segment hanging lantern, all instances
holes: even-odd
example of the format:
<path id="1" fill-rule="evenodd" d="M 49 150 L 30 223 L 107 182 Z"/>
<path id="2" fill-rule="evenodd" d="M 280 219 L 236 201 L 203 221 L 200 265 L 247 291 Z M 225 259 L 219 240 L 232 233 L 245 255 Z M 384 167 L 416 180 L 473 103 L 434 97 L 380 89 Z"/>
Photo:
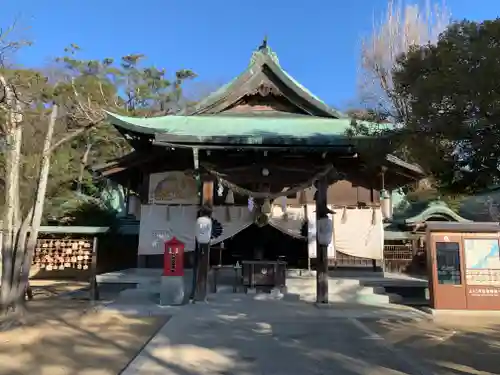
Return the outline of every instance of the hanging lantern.
<path id="1" fill-rule="evenodd" d="M 392 215 L 392 201 L 390 196 L 386 190 L 385 189 L 380 192 L 380 200 L 382 215 L 384 219 L 391 219 Z"/>
<path id="2" fill-rule="evenodd" d="M 212 233 L 212 229 L 213 223 L 211 218 L 207 216 L 201 216 L 196 219 L 195 233 L 195 237 L 199 244 L 208 244 L 210 241 Z"/>
<path id="3" fill-rule="evenodd" d="M 225 203 L 228 204 L 234 204 L 234 194 L 232 190 L 229 190 L 226 196 Z"/>
<path id="4" fill-rule="evenodd" d="M 318 242 L 322 245 L 328 245 L 330 244 L 332 240 L 333 230 L 333 224 L 332 219 L 327 216 L 317 220 L 317 238 Z"/>

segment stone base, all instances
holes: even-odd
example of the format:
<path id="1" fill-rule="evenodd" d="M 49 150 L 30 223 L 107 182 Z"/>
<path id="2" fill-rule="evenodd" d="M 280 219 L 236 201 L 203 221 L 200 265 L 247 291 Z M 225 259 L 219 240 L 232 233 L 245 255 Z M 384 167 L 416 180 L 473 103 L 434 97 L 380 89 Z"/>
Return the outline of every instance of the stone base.
<path id="1" fill-rule="evenodd" d="M 160 305 L 179 305 L 183 304 L 185 295 L 184 286 L 184 280 L 183 276 L 161 276 L 160 295 Z"/>

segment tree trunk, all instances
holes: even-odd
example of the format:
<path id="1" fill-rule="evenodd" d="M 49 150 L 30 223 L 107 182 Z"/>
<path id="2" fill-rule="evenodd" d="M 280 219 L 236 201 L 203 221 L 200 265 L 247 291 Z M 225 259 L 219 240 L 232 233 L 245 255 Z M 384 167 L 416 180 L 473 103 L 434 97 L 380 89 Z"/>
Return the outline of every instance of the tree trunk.
<path id="1" fill-rule="evenodd" d="M 88 143 L 81 159 L 80 168 L 79 174 L 77 182 L 77 190 L 80 194 L 82 191 L 82 186 L 85 169 L 88 163 L 88 157 L 89 157 L 92 146 L 92 144 Z"/>
<path id="2" fill-rule="evenodd" d="M 22 138 L 22 128 L 19 123 L 19 106 L 16 100 L 15 95 L 3 76 L 0 76 L 0 84 L 5 88 L 7 109 L 8 114 L 6 127 L 7 131 L 6 138 L 7 142 L 6 161 L 5 198 L 4 230 L 3 235 L 1 274 L 0 299 L 0 315 L 6 314 L 11 303 L 9 296 L 12 288 L 13 262 L 13 258 L 15 247 L 15 232 L 16 218 L 18 218 L 19 206 L 19 178 L 20 158 Z"/>
<path id="3" fill-rule="evenodd" d="M 39 229 L 41 222 L 46 190 L 50 168 L 51 147 L 58 107 L 54 104 L 48 125 L 43 147 L 40 172 L 35 201 L 33 206 L 29 211 L 21 226 L 17 231 L 16 242 L 12 241 L 12 250 L 10 253 L 10 272 L 8 280 L 4 279 L 6 282 L 6 287 L 2 287 L 2 291 L 5 296 L 4 313 L 8 313 L 10 307 L 18 315 L 22 315 L 25 309 L 24 305 L 26 292 L 28 287 L 29 274 L 37 239 Z M 15 253 L 15 259 L 12 257 Z"/>
<path id="4" fill-rule="evenodd" d="M 54 103 L 52 110 L 43 147 L 40 174 L 35 202 L 33 210 L 33 215 L 31 221 L 31 230 L 28 236 L 27 242 L 17 244 L 24 249 L 24 259 L 20 273 L 20 283 L 16 300 L 20 301 L 24 301 L 24 296 L 28 286 L 29 274 L 33 258 L 42 217 L 50 168 L 51 147 L 58 111 L 58 107 Z"/>
<path id="5" fill-rule="evenodd" d="M 16 132 L 11 132 L 7 137 L 8 148 L 6 154 L 6 162 L 7 166 L 6 171 L 5 206 L 4 227 L 2 251 L 2 278 L 0 288 L 0 315 L 6 314 L 10 303 L 9 295 L 12 287 L 12 282 L 14 246 L 14 216 L 16 199 L 15 198 L 16 191 L 14 182 L 16 174 L 14 160 L 14 155 L 16 150 L 17 136 Z"/>

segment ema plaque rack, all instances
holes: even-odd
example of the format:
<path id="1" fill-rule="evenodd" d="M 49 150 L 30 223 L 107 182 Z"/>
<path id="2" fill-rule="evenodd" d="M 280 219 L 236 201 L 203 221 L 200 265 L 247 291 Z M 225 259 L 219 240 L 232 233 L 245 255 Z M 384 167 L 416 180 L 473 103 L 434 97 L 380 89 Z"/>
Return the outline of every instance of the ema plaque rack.
<path id="1" fill-rule="evenodd" d="M 53 271 L 69 269 L 73 269 L 85 271 L 90 269 L 92 261 L 93 251 L 93 241 L 84 239 L 69 239 L 65 240 L 55 239 L 41 239 L 37 241 L 33 262 L 33 265 L 46 271 Z"/>

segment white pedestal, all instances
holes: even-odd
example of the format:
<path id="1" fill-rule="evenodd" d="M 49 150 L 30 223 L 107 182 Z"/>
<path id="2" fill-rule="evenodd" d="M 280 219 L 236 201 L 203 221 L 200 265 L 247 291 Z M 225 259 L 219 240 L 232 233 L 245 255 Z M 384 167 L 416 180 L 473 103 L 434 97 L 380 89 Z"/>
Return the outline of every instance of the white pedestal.
<path id="1" fill-rule="evenodd" d="M 161 276 L 160 297 L 160 305 L 181 305 L 184 301 L 184 283 L 183 276 Z"/>

